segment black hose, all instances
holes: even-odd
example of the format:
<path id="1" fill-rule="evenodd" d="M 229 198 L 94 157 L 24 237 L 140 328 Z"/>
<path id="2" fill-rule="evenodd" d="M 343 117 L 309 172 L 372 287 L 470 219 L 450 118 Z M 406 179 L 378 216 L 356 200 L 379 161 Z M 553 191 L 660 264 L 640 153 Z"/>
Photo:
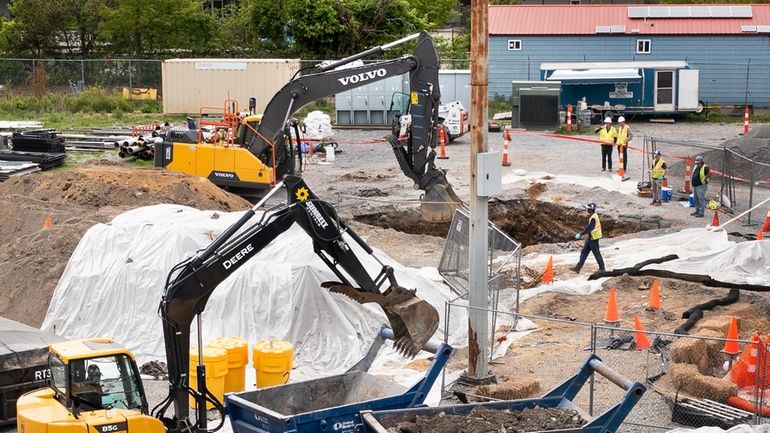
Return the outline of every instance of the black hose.
<path id="1" fill-rule="evenodd" d="M 736 288 L 732 288 L 728 294 L 721 298 L 711 299 L 713 300 L 692 307 L 682 313 L 682 318 L 687 319 L 688 320 L 674 331 L 675 334 L 684 335 L 703 317 L 703 311 L 712 309 L 717 306 L 723 306 L 732 304 L 738 301 L 740 294 L 740 290 Z"/>
<path id="2" fill-rule="evenodd" d="M 599 278 L 620 276 L 624 274 L 634 275 L 631 273 L 641 271 L 641 268 L 650 264 L 657 264 L 678 259 L 679 255 L 672 254 L 660 258 L 650 259 L 639 263 L 631 267 L 611 270 L 612 271 L 596 272 L 589 276 L 588 280 L 595 280 Z"/>

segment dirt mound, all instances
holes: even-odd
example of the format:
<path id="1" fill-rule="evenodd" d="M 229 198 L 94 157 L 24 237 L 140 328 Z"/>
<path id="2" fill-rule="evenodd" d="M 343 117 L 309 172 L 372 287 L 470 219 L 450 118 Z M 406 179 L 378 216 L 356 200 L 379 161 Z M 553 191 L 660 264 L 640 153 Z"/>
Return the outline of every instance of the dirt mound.
<path id="1" fill-rule="evenodd" d="M 97 208 L 107 206 L 123 206 L 138 207 L 155 204 L 170 203 L 189 206 L 201 209 L 232 210 L 240 210 L 249 207 L 248 202 L 217 187 L 205 178 L 191 176 L 162 169 L 137 169 L 100 161 L 85 164 L 74 169 L 12 179 L 0 185 L 0 197 L 12 195 L 20 195 L 48 202 Z"/>
<path id="2" fill-rule="evenodd" d="M 223 191 L 206 180 L 164 170 L 127 168 L 121 165 L 100 162 L 87 164 L 71 170 L 62 170 L 16 178 L 0 184 L 0 217 L 4 223 L 0 225 L 0 289 L 4 294 L 0 299 L 0 315 L 34 326 L 39 326 L 43 320 L 54 289 L 72 253 L 87 230 L 95 224 L 108 222 L 117 215 L 127 210 L 148 205 L 166 203 L 186 205 L 202 209 L 229 211 L 246 209 L 250 204 L 243 199 Z M 52 227 L 43 229 L 44 221 L 51 215 Z"/>

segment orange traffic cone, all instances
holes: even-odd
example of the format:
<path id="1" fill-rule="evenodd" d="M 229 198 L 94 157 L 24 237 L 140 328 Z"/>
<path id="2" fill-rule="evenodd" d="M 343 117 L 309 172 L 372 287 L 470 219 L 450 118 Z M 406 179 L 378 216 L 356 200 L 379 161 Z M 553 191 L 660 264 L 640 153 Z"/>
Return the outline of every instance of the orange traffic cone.
<path id="1" fill-rule="evenodd" d="M 610 288 L 609 295 L 609 299 L 607 304 L 607 308 L 605 316 L 604 322 L 608 324 L 617 324 L 620 322 L 617 305 L 616 298 L 615 288 Z"/>
<path id="2" fill-rule="evenodd" d="M 746 346 L 738 359 L 733 365 L 729 372 L 728 376 L 729 380 L 740 388 L 752 386 L 756 386 L 757 362 L 761 341 L 758 331 L 751 338 L 752 342 Z"/>
<path id="3" fill-rule="evenodd" d="M 503 145 L 502 166 L 510 166 L 511 164 L 508 158 L 508 148 L 511 141 L 511 135 L 509 130 L 505 128 L 503 135 L 503 141 L 504 141 Z"/>
<path id="4" fill-rule="evenodd" d="M 761 229 L 760 228 L 757 234 L 757 240 L 763 240 L 763 230 Z"/>
<path id="5" fill-rule="evenodd" d="M 446 159 L 450 158 L 446 155 L 446 132 L 443 127 L 440 126 L 437 130 L 439 141 L 439 154 L 437 159 Z"/>
<path id="6" fill-rule="evenodd" d="M 720 226 L 718 214 L 718 210 L 715 210 L 714 215 L 710 224 L 710 226 L 715 227 L 716 227 Z"/>
<path id="7" fill-rule="evenodd" d="M 770 231 L 770 209 L 768 209 L 768 212 L 762 228 L 762 232 L 765 232 Z"/>
<path id="8" fill-rule="evenodd" d="M 53 222 L 51 214 L 48 214 L 48 215 L 44 221 L 43 226 L 44 229 L 48 229 L 52 228 L 53 224 Z"/>
<path id="9" fill-rule="evenodd" d="M 652 285 L 647 308 L 649 309 L 656 310 L 661 308 L 660 290 L 659 279 L 654 279 Z"/>
<path id="10" fill-rule="evenodd" d="M 553 257 L 551 256 L 548 261 L 546 268 L 541 278 L 541 283 L 544 283 L 549 284 L 553 282 L 554 275 L 553 270 Z"/>
<path id="11" fill-rule="evenodd" d="M 650 348 L 651 344 L 646 334 L 638 316 L 634 316 L 634 324 L 636 332 L 635 341 L 636 346 L 638 350 L 644 350 Z"/>
<path id="12" fill-rule="evenodd" d="M 727 340 L 724 345 L 722 352 L 728 355 L 734 356 L 740 353 L 740 350 L 738 341 L 738 329 L 737 318 L 734 316 L 732 316 L 727 335 Z"/>

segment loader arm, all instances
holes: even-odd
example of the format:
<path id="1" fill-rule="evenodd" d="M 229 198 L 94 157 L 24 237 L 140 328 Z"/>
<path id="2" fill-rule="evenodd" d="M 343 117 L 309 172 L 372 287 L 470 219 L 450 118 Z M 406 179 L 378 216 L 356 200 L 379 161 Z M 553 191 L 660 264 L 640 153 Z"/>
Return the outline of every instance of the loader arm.
<path id="1" fill-rule="evenodd" d="M 427 32 L 422 32 L 382 46 L 376 47 L 335 62 L 316 66 L 316 72 L 304 75 L 289 82 L 275 94 L 266 107 L 257 132 L 250 143 L 244 143 L 252 153 L 269 165 L 273 149 L 289 149 L 284 142 L 290 135 L 287 130 L 292 114 L 306 105 L 322 98 L 406 73 L 410 74 L 410 120 L 409 133 L 406 137 L 391 136 L 389 140 L 400 168 L 414 183 L 415 189 L 425 190 L 423 214 L 429 221 L 447 221 L 451 219 L 455 206 L 461 202 L 447 181 L 444 170 L 438 169 L 435 164 L 440 98 L 439 73 L 440 63 L 435 44 Z M 382 53 L 393 47 L 414 39 L 418 39 L 413 53 L 396 59 L 379 61 L 360 66 L 341 70 L 337 68 L 363 58 Z M 276 170 L 278 179 L 294 172 L 292 152 L 279 152 Z"/>
<path id="2" fill-rule="evenodd" d="M 154 410 L 154 415 L 163 420 L 171 430 L 183 430 L 189 416 L 189 386 L 188 373 L 191 325 L 196 316 L 202 313 L 212 293 L 227 278 L 265 247 L 296 223 L 312 238 L 314 251 L 331 269 L 341 281 L 323 284 L 330 290 L 346 294 L 361 302 L 376 302 L 383 308 L 394 331 L 397 348 L 407 355 L 415 355 L 426 343 L 438 327 L 438 313 L 431 305 L 415 296 L 415 291 L 398 286 L 391 267 L 383 265 L 378 275 L 373 278 L 361 263 L 343 236 L 347 234 L 369 254 L 373 253 L 372 249 L 343 222 L 329 203 L 319 200 L 299 177 L 287 176 L 268 196 L 246 213 L 205 249 L 178 265 L 170 272 L 160 307 L 160 313 L 162 318 L 169 378 L 169 397 Z M 257 208 L 284 185 L 288 194 L 288 201 L 275 210 L 265 212 L 261 220 L 249 226 L 245 225 L 255 216 Z M 165 418 L 165 411 L 173 401 L 175 412 L 174 419 Z"/>

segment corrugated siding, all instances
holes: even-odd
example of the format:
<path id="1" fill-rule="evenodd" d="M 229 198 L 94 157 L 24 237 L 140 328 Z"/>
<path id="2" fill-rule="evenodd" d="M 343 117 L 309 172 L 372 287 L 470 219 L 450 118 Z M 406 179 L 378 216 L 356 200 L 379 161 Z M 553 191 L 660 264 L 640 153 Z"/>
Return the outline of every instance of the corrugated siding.
<path id="1" fill-rule="evenodd" d="M 668 60 L 687 61 L 691 68 L 700 70 L 700 98 L 708 103 L 733 104 L 744 104 L 745 98 L 747 62 L 751 59 L 748 103 L 760 107 L 770 107 L 770 36 L 697 36 L 679 37 L 665 36 L 641 37 L 625 36 L 574 36 L 570 37 L 550 36 L 490 36 L 489 79 L 490 97 L 510 97 L 512 89 L 511 80 L 540 80 L 540 63 L 599 61 Z M 636 55 L 636 39 L 651 39 L 651 55 Z M 508 51 L 508 39 L 522 39 L 522 49 L 518 51 Z"/>
<path id="2" fill-rule="evenodd" d="M 498 5 L 489 7 L 489 35 L 507 35 L 511 34 L 532 35 L 596 35 L 596 26 L 625 25 L 625 34 L 631 34 L 633 29 L 638 29 L 640 33 L 646 35 L 741 34 L 741 25 L 770 25 L 770 4 L 753 4 L 751 18 L 685 18 L 681 19 L 663 18 L 633 19 L 628 18 L 628 5 L 551 5 L 547 6 L 523 5 Z"/>
<path id="3" fill-rule="evenodd" d="M 163 108 L 165 114 L 198 114 L 200 107 L 223 107 L 226 99 L 236 99 L 239 103 L 239 109 L 248 110 L 248 99 L 253 96 L 257 98 L 257 111 L 261 113 L 276 92 L 288 82 L 300 67 L 300 62 L 296 59 L 173 59 L 162 63 Z M 246 63 L 246 69 L 239 70 L 217 69 L 196 69 L 196 62 L 229 63 Z"/>

